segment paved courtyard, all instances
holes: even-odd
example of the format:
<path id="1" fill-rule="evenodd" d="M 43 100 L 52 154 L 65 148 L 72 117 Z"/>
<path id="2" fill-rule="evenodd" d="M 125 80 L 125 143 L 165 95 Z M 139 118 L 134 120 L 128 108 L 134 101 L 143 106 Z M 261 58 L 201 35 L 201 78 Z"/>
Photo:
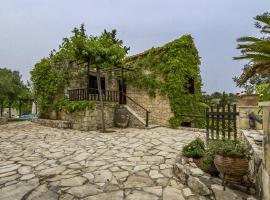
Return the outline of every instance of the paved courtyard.
<path id="1" fill-rule="evenodd" d="M 84 132 L 73 130 L 63 130 L 45 127 L 29 122 L 19 122 L 0 126 L 0 200 L 15 200 L 19 199 L 28 200 L 32 199 L 47 200 L 55 199 L 64 200 L 78 199 L 93 200 L 157 200 L 161 199 L 168 200 L 197 199 L 186 186 L 184 186 L 175 179 L 172 170 L 176 155 L 178 154 L 183 146 L 201 134 L 199 133 L 163 128 L 158 128 L 146 130 L 142 129 L 115 129 L 114 132 L 106 133 L 101 133 L 93 131 L 88 132 Z"/>

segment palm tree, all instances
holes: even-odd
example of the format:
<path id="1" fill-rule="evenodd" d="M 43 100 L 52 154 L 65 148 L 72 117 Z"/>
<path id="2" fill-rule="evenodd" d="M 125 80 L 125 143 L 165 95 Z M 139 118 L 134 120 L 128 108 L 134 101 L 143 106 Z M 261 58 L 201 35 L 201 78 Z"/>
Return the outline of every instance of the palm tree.
<path id="1" fill-rule="evenodd" d="M 254 18 L 256 20 L 255 27 L 258 28 L 263 35 L 264 36 L 259 38 L 255 37 L 242 37 L 236 40 L 239 44 L 238 43 L 237 49 L 241 50 L 242 55 L 237 57 L 234 57 L 235 60 L 240 60 L 244 59 L 249 60 L 249 67 L 244 70 L 244 72 L 238 81 L 238 85 L 243 85 L 247 80 L 255 74 L 258 73 L 263 73 L 267 71 L 269 72 L 270 70 L 270 13 L 264 13 L 263 15 L 259 15 Z"/>

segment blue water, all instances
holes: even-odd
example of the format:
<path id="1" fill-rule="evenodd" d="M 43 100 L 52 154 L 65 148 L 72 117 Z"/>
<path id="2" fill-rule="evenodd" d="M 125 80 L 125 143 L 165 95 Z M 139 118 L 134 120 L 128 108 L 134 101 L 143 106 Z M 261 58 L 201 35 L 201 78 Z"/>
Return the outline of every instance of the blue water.
<path id="1" fill-rule="evenodd" d="M 28 115 L 22 115 L 18 117 L 21 119 L 35 119 L 39 117 L 36 115 L 30 114 L 26 114 Z"/>

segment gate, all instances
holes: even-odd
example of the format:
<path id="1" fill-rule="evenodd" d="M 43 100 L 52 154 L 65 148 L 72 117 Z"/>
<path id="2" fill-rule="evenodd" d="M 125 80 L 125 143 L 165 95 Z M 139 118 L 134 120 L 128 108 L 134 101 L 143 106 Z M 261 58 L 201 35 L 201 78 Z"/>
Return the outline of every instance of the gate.
<path id="1" fill-rule="evenodd" d="M 232 139 L 236 140 L 237 138 L 237 133 L 236 118 L 239 114 L 236 109 L 236 105 L 235 103 L 232 107 L 229 103 L 228 105 L 224 105 L 210 106 L 212 107 L 206 109 L 206 116 L 205 114 L 206 120 L 206 137 L 207 141 L 210 139 Z"/>

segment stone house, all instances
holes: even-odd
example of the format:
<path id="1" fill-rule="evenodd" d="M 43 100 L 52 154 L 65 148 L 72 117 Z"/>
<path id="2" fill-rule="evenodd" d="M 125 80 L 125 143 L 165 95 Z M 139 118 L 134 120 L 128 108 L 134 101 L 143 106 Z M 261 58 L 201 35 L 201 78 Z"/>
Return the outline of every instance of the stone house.
<path id="1" fill-rule="evenodd" d="M 107 69 L 101 71 L 101 85 L 103 96 L 102 98 L 105 103 L 105 111 L 106 127 L 113 127 L 115 122 L 115 108 L 120 105 L 126 108 L 130 116 L 129 123 L 129 127 L 141 127 L 158 125 L 159 126 L 170 126 L 169 120 L 175 115 L 173 114 L 168 96 L 158 93 L 154 96 L 149 95 L 147 88 L 142 88 L 130 83 L 127 79 L 128 73 L 132 70 L 136 70 L 136 68 L 126 66 L 124 67 L 114 67 Z M 91 68 L 86 71 L 87 67 L 84 67 L 73 64 L 72 69 L 77 78 L 70 80 L 69 86 L 65 89 L 65 93 L 71 102 L 72 101 L 84 100 L 88 99 L 95 102 L 93 111 L 86 111 L 71 113 L 60 112 L 58 115 L 58 119 L 71 121 L 72 127 L 75 129 L 88 130 L 99 129 L 101 126 L 101 114 L 99 108 L 99 99 L 97 82 L 96 69 Z M 187 89 L 188 93 L 182 95 L 193 95 L 195 92 L 197 83 L 198 92 L 200 92 L 201 80 L 198 67 L 196 64 L 196 75 L 189 77 Z M 160 52 L 163 47 L 158 48 L 153 48 L 144 52 L 127 58 L 126 65 L 130 65 L 130 60 L 139 60 L 147 56 L 151 52 Z M 148 70 L 144 70 L 144 75 L 148 75 L 152 72 Z M 49 118 L 56 119 L 55 113 Z M 181 45 L 179 48 L 183 48 Z"/>

